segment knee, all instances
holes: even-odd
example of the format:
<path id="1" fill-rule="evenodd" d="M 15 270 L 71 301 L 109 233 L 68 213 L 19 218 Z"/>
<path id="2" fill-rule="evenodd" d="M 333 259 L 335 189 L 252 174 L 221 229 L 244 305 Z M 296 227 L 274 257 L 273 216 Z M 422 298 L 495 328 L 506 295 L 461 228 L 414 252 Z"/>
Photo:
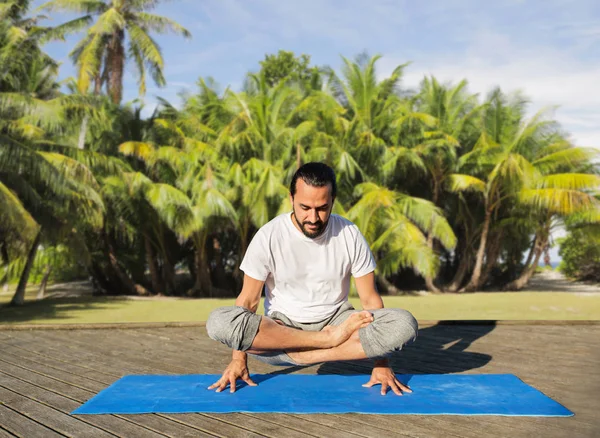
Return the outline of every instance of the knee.
<path id="1" fill-rule="evenodd" d="M 212 339 L 226 345 L 234 350 L 244 351 L 250 348 L 260 324 L 261 317 L 242 307 L 236 306 L 218 308 L 211 312 L 206 323 L 206 328 L 208 336 Z"/>
<path id="2" fill-rule="evenodd" d="M 386 314 L 382 317 L 380 322 L 384 324 L 389 335 L 388 338 L 390 342 L 396 349 L 400 349 L 404 345 L 415 340 L 418 335 L 418 322 L 411 313 L 403 309 L 385 309 L 387 310 Z"/>
<path id="3" fill-rule="evenodd" d="M 418 335 L 418 322 L 411 313 L 403 309 L 383 309 L 374 312 L 375 320 L 370 325 L 363 329 L 365 333 L 363 346 L 368 356 L 373 358 L 378 357 L 385 357 L 396 351 L 400 350 L 407 344 L 415 341 Z M 364 345 L 366 343 L 370 345 Z"/>
<path id="4" fill-rule="evenodd" d="M 215 309 L 211 312 L 206 323 L 206 328 L 208 336 L 212 339 L 224 343 L 224 341 L 227 337 L 229 331 L 228 328 L 231 324 L 233 313 L 231 307 L 223 307 Z"/>

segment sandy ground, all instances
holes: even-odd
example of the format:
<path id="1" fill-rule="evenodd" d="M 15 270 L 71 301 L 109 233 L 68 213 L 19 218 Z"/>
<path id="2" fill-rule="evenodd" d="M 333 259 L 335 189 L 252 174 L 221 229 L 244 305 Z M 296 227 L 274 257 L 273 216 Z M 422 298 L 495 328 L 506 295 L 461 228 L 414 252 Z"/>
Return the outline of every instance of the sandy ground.
<path id="1" fill-rule="evenodd" d="M 574 282 L 567 279 L 564 275 L 557 271 L 542 271 L 544 272 L 537 273 L 530 281 L 526 288 L 523 289 L 526 291 L 542 291 L 547 292 L 551 291 L 562 292 L 585 293 L 600 293 L 600 284 L 590 284 L 582 282 Z"/>

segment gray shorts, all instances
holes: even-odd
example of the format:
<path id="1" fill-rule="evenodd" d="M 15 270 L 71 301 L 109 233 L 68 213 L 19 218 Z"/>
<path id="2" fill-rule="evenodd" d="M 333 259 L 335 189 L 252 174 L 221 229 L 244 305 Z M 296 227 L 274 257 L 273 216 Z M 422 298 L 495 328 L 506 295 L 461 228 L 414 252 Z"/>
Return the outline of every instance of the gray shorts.
<path id="1" fill-rule="evenodd" d="M 359 329 L 359 338 L 366 356 L 373 359 L 387 357 L 396 351 L 401 350 L 404 345 L 415 340 L 418 334 L 418 324 L 415 318 L 407 311 L 402 309 L 384 308 L 369 311 L 373 314 L 374 321 L 366 327 Z M 210 315 L 206 325 L 209 337 L 226 345 L 235 350 L 244 351 L 250 349 L 259 328 L 262 316 L 256 314 L 240 306 L 231 306 L 215 309 Z M 321 331 L 325 326 L 342 324 L 352 313 L 357 312 L 350 302 L 345 302 L 333 316 L 322 321 L 314 323 L 301 323 L 292 320 L 282 313 L 275 311 L 269 316 L 273 320 L 282 322 L 286 326 L 308 331 Z M 264 362 L 274 365 L 298 365 L 283 351 L 274 351 L 266 354 L 251 355 Z"/>

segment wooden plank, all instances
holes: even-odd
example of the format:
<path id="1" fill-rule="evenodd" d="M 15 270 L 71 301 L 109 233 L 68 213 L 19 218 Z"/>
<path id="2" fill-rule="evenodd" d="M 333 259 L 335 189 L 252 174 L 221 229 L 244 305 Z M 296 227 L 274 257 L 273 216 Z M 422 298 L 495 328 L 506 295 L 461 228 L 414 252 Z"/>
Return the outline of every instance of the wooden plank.
<path id="1" fill-rule="evenodd" d="M 364 435 L 354 433 L 353 431 L 343 430 L 348 428 L 341 428 L 337 427 L 333 428 L 324 428 L 323 425 L 311 421 L 303 416 L 296 416 L 284 414 L 273 414 L 263 413 L 265 414 L 251 415 L 250 416 L 264 422 L 265 421 L 281 427 L 288 427 L 306 434 L 319 437 L 341 438 L 348 437 L 359 437 Z"/>
<path id="2" fill-rule="evenodd" d="M 378 438 L 382 436 L 398 437 L 413 436 L 404 431 L 395 430 L 391 431 L 376 424 L 371 423 L 367 424 L 360 422 L 353 421 L 354 416 L 350 416 L 342 420 L 337 415 L 325 414 L 316 414 L 304 415 L 294 414 L 294 416 L 300 416 L 308 421 L 316 423 L 322 428 L 334 428 L 341 431 L 350 433 L 364 437 Z"/>
<path id="3" fill-rule="evenodd" d="M 0 404 L 0 426 L 1 424 L 0 432 L 5 430 L 11 432 L 1 436 L 14 436 L 26 438 L 45 438 L 64 437 L 64 436 L 48 428 L 13 410 L 2 404 Z"/>
<path id="4" fill-rule="evenodd" d="M 33 360 L 37 360 L 37 365 L 46 373 L 51 373 L 47 370 L 49 366 L 53 368 L 62 366 L 62 363 L 52 359 L 35 356 L 26 352 L 21 352 L 20 356 L 27 359 L 23 362 L 26 366 Z M 314 429 L 313 424 L 315 424 L 302 419 L 295 419 L 285 418 L 286 423 L 296 423 L 296 429 L 300 428 L 304 431 L 310 433 L 310 429 Z M 82 370 L 87 373 L 90 371 L 76 366 L 66 364 L 70 374 L 77 374 Z M 4 351 L 12 355 L 20 354 L 15 352 L 15 347 L 9 347 L 4 349 Z M 269 420 L 280 425 L 285 425 L 277 421 L 276 417 L 274 417 Z M 105 383 L 111 383 L 115 380 L 111 377 L 111 381 Z M 316 433 L 320 433 L 316 430 L 312 431 Z"/>
<path id="5" fill-rule="evenodd" d="M 173 361 L 174 361 L 179 365 L 185 365 L 189 363 L 190 367 L 194 366 L 196 361 L 194 360 L 190 361 L 189 352 L 182 353 L 182 349 L 177 347 L 178 346 L 161 345 L 160 350 L 163 352 L 168 352 Z M 412 423 L 417 425 L 422 430 L 428 430 L 429 435 L 436 433 L 439 429 L 440 417 L 434 418 L 415 417 L 412 421 Z M 135 337 L 141 346 L 147 346 L 148 339 L 142 339 L 138 337 L 140 331 L 136 331 L 127 332 L 127 337 Z M 298 424 L 298 429 L 306 431 L 313 427 L 301 416 L 301 421 L 305 423 L 303 427 Z M 246 414 L 263 420 L 267 414 Z M 159 336 L 159 338 L 165 338 L 170 341 L 174 338 L 172 337 Z M 262 366 L 272 370 L 272 367 L 262 364 Z M 278 423 L 284 425 L 289 426 L 289 423 Z M 370 365 L 368 372 L 370 373 L 372 366 Z M 365 383 L 368 379 L 368 376 L 365 376 Z M 388 432 L 392 432 L 394 429 L 388 429 Z M 346 364 L 347 366 L 351 366 L 353 364 Z"/>
<path id="6" fill-rule="evenodd" d="M 0 438 L 13 438 L 17 437 L 17 436 L 11 433 L 0 425 Z"/>
<path id="7" fill-rule="evenodd" d="M 461 419 L 457 420 L 457 421 L 461 421 L 459 420 Z"/>
<path id="8" fill-rule="evenodd" d="M 285 438 L 300 438 L 308 436 L 317 436 L 288 427 L 262 420 L 258 418 L 244 414 L 238 413 L 233 413 L 231 414 L 204 414 L 207 416 L 235 426 L 243 425 L 244 428 L 253 432 L 259 434 L 274 438 L 284 437 Z"/>
<path id="9" fill-rule="evenodd" d="M 99 437 L 101 438 L 117 436 L 90 425 L 77 418 L 68 415 L 64 413 L 9 390 L 0 385 L 0 400 L 8 407 L 64 435 L 73 436 Z"/>
<path id="10" fill-rule="evenodd" d="M 487 436 L 504 435 L 509 431 L 511 435 L 578 436 L 593 436 L 600 428 L 595 414 L 599 406 L 594 390 L 594 378 L 597 374 L 597 363 L 594 359 L 597 354 L 598 331 L 596 327 L 561 327 L 564 333 L 552 326 L 536 327 L 534 336 L 531 327 L 502 326 L 492 328 L 454 327 L 425 331 L 413 348 L 407 348 L 393 362 L 396 367 L 414 372 L 443 372 L 449 368 L 459 369 L 463 373 L 511 372 L 576 411 L 576 417 L 570 418 L 461 417 L 443 416 L 414 418 L 410 416 L 395 417 L 348 414 L 339 418 L 329 415 L 300 415 L 292 430 L 298 430 L 305 424 L 309 433 L 314 434 L 319 430 L 313 424 L 322 425 L 326 431 L 332 418 L 357 435 L 368 429 L 395 432 L 401 431 L 410 436 L 440 436 L 450 430 L 458 436 L 480 436 L 484 428 Z M 229 351 L 205 337 L 204 329 L 158 329 L 156 333 L 137 330 L 126 334 L 107 331 L 100 341 L 92 331 L 72 332 L 69 337 L 53 335 L 47 338 L 46 333 L 19 332 L 20 338 L 2 338 L 3 345 L 13 345 L 6 350 L 13 357 L 9 360 L 15 361 L 23 348 L 34 351 L 31 355 L 24 354 L 29 361 L 39 360 L 48 370 L 40 371 L 50 375 L 53 368 L 100 382 L 133 370 L 146 373 L 159 371 L 172 372 L 173 368 L 218 373 L 229 360 Z M 369 372 L 370 363 L 359 362 L 351 364 L 329 364 L 301 369 L 294 372 L 322 373 Z M 279 414 L 256 415 L 242 414 L 278 426 L 285 423 L 286 416 Z M 474 369 L 471 359 L 478 355 L 489 355 L 491 360 Z M 252 371 L 272 371 L 273 367 L 251 360 Z M 223 420 L 241 422 L 243 417 L 224 414 Z M 93 369 L 108 371 L 99 378 L 93 374 Z M 544 372 L 547 362 L 552 364 L 552 373 Z M 229 425 L 232 429 L 240 431 L 244 425 Z M 196 414 L 183 414 L 195 419 L 203 417 Z M 211 418 L 216 423 L 225 424 L 218 418 Z M 219 434 L 217 430 L 211 429 L 211 433 Z"/>
<path id="11" fill-rule="evenodd" d="M 204 414 L 193 414 L 159 414 L 159 416 L 171 419 L 170 420 L 179 422 L 184 425 L 195 427 L 209 432 L 214 435 L 229 438 L 251 438 L 264 436 L 264 435 L 252 432 L 246 429 L 242 426 L 235 425 L 216 419 Z"/>
<path id="12" fill-rule="evenodd" d="M 86 391 L 79 388 L 73 387 L 73 392 L 69 392 L 69 387 L 62 382 L 53 379 L 49 376 L 39 374 L 13 366 L 5 366 L 5 371 L 12 374 L 13 379 L 3 379 L 0 373 L 0 383 L 14 391 L 56 408 L 68 414 L 94 395 L 95 391 Z M 153 415 L 124 416 L 88 415 L 84 416 L 76 416 L 84 421 L 119 435 L 146 437 L 156 438 L 160 436 L 212 436 L 196 428 L 183 426 L 178 423 L 165 418 Z M 79 395 L 73 398 L 74 391 Z"/>
<path id="13" fill-rule="evenodd" d="M 120 415 L 117 417 L 140 424 L 155 431 L 170 437 L 213 437 L 218 435 L 210 433 L 200 426 L 193 427 L 188 424 L 183 424 L 165 416 L 153 414 L 146 414 L 132 415 L 128 414 L 126 415 Z M 138 436 L 134 434 L 124 436 Z"/>
<path id="14" fill-rule="evenodd" d="M 75 409 L 80 406 L 80 403 L 61 395 L 52 392 L 43 387 L 37 386 L 27 381 L 14 378 L 10 378 L 6 375 L 0 374 L 0 384 L 6 388 L 14 392 L 38 402 L 56 409 L 62 413 L 67 415 Z M 109 415 L 103 415 L 101 416 L 75 416 L 72 418 L 78 418 L 83 422 L 100 428 L 118 436 L 122 435 L 129 436 L 155 438 L 164 437 L 165 435 L 154 432 L 124 419 Z"/>
<path id="15" fill-rule="evenodd" d="M 159 423 L 155 427 L 160 431 L 165 431 L 165 426 L 169 425 L 169 433 L 176 427 L 169 423 L 179 423 L 182 430 L 178 431 L 174 436 L 182 436 L 186 435 L 193 436 L 197 436 L 201 435 L 198 430 L 205 431 L 214 435 L 220 435 L 233 438 L 238 437 L 250 437 L 259 435 L 246 431 L 241 427 L 237 427 L 210 417 L 196 414 L 188 414 L 166 415 L 157 415 L 157 417 L 167 420 L 167 423 L 162 425 L 159 429 Z M 128 415 L 126 416 L 120 416 L 143 424 L 148 427 L 153 427 L 154 420 L 148 415 Z M 108 369 L 118 369 L 119 364 L 118 359 L 114 359 L 110 362 L 106 362 Z M 76 358 L 80 361 L 82 356 L 81 351 L 77 350 L 77 354 L 67 356 L 72 360 Z M 57 349 L 57 354 L 64 353 L 63 349 Z M 39 362 L 43 364 L 43 360 L 44 356 L 40 356 Z M 48 384 L 55 386 L 57 382 L 49 382 Z M 111 383 L 116 379 L 112 378 L 107 384 Z M 196 431 L 189 431 L 193 429 Z"/>
<path id="16" fill-rule="evenodd" d="M 302 433 L 307 433 L 307 429 L 310 429 L 313 425 L 309 422 L 304 422 L 306 423 L 302 429 Z M 288 425 L 280 424 L 278 425 L 284 428 L 293 429 L 293 428 Z M 103 350 L 99 349 L 99 345 L 96 343 L 94 346 L 94 350 L 97 351 L 101 351 Z M 175 361 L 180 364 L 180 358 L 176 358 Z M 290 432 L 287 432 L 287 436 L 288 435 L 292 436 L 294 434 Z M 296 420 L 295 423 L 302 422 L 305 420 Z M 166 369 L 170 372 L 173 370 L 170 367 Z M 126 345 L 131 346 L 130 342 Z M 246 426 L 244 423 L 244 427 Z"/>

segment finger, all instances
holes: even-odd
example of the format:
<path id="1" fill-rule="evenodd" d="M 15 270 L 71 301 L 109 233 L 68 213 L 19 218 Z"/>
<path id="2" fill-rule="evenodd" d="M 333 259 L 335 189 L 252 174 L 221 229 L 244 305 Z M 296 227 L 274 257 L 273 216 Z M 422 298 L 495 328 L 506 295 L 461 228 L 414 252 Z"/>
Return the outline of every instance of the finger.
<path id="1" fill-rule="evenodd" d="M 401 396 L 403 395 L 401 391 L 395 382 L 395 381 L 392 380 L 390 384 L 390 387 L 395 394 L 399 396 Z"/>
<path id="2" fill-rule="evenodd" d="M 388 384 L 386 382 L 382 382 L 381 395 L 386 395 L 388 387 Z"/>
<path id="3" fill-rule="evenodd" d="M 248 376 L 246 376 L 242 378 L 248 385 L 253 386 L 257 386 L 257 384 Z"/>
<path id="4" fill-rule="evenodd" d="M 412 393 L 412 392 L 411 388 L 406 385 L 405 385 L 396 379 L 395 380 L 395 381 L 399 388 L 404 392 Z"/>
<path id="5" fill-rule="evenodd" d="M 378 383 L 374 379 L 370 379 L 367 383 L 362 385 L 364 387 L 371 387 Z"/>
<path id="6" fill-rule="evenodd" d="M 208 389 L 213 389 L 221 385 L 223 378 L 222 376 L 221 378 L 210 386 L 209 385 Z"/>
<path id="7" fill-rule="evenodd" d="M 235 392 L 236 388 L 236 381 L 235 377 L 234 377 L 230 379 L 230 391 L 231 393 Z"/>
<path id="8" fill-rule="evenodd" d="M 228 382 L 226 381 L 222 381 L 219 385 L 218 390 L 217 388 L 216 392 L 220 392 L 227 388 Z"/>

